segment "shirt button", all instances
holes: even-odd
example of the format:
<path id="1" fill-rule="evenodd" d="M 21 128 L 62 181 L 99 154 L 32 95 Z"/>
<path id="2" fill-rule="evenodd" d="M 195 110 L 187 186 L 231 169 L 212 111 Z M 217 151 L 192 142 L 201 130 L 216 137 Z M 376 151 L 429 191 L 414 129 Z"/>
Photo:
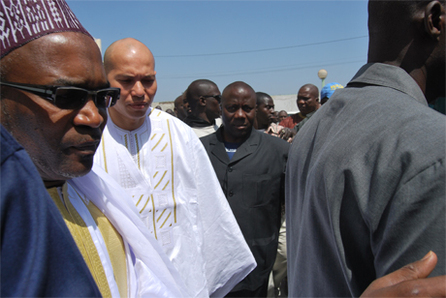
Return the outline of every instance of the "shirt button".
<path id="1" fill-rule="evenodd" d="M 233 170 L 232 167 L 229 167 L 228 170 L 230 172 L 234 171 Z"/>
<path id="2" fill-rule="evenodd" d="M 233 192 L 231 190 L 229 193 L 230 198 L 231 197 L 233 196 Z"/>

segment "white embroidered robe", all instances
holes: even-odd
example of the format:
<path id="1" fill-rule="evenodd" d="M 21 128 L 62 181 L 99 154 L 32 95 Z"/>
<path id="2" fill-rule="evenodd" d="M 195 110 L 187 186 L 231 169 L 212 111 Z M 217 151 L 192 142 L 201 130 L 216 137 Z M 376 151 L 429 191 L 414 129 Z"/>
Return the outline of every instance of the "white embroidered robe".
<path id="1" fill-rule="evenodd" d="M 101 143 L 95 155 L 95 164 L 99 165 L 108 173 L 131 195 L 143 221 L 161 246 L 183 279 L 192 297 L 224 296 L 255 267 L 255 261 L 245 241 L 215 174 L 204 147 L 191 128 L 178 119 L 160 110 L 149 109 L 145 123 L 135 131 L 122 130 L 113 123 L 110 116 L 104 132 Z"/>

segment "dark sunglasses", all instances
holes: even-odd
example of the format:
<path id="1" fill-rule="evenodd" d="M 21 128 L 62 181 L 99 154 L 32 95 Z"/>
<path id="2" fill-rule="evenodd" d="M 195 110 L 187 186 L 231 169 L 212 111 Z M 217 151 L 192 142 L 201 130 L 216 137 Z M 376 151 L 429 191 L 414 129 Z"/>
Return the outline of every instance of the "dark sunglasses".
<path id="1" fill-rule="evenodd" d="M 207 98 L 215 98 L 220 104 L 221 100 L 221 95 L 205 95 L 200 97 Z"/>
<path id="2" fill-rule="evenodd" d="M 0 85 L 11 87 L 29 92 L 39 96 L 51 102 L 60 109 L 80 109 L 88 102 L 90 94 L 95 104 L 98 108 L 108 108 L 114 105 L 120 96 L 120 88 L 107 88 L 95 91 L 90 91 L 82 88 L 67 86 L 56 86 L 38 85 L 4 82 L 0 82 Z"/>

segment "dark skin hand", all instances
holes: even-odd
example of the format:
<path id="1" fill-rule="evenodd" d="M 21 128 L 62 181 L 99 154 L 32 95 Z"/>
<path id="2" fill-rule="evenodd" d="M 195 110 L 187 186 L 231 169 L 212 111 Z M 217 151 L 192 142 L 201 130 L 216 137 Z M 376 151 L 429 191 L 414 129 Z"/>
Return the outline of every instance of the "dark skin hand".
<path id="1" fill-rule="evenodd" d="M 294 137 L 296 134 L 293 130 L 286 127 L 285 127 L 280 131 L 279 136 L 279 137 L 287 141 L 291 142 Z M 291 139 L 291 140 L 288 139 L 292 138 Z"/>
<path id="2" fill-rule="evenodd" d="M 400 269 L 378 279 L 371 283 L 367 289 L 363 293 L 360 297 L 446 297 L 446 276 L 439 276 L 430 278 L 426 278 L 432 271 L 437 263 L 437 257 L 435 253 L 431 251 L 423 259 L 407 265 Z"/>

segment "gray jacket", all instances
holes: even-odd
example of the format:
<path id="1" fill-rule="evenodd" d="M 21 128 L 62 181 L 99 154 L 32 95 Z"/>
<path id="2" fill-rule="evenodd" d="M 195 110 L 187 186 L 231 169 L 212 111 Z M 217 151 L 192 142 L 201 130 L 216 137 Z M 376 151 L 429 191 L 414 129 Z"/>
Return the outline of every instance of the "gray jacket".
<path id="1" fill-rule="evenodd" d="M 439 260 L 432 276 L 445 274 L 445 151 L 446 121 L 445 116 L 429 108 L 421 90 L 414 80 L 402 69 L 394 66 L 376 63 L 365 65 L 344 89 L 339 89 L 299 131 L 299 142 L 294 142 L 290 150 L 286 176 L 286 200 L 289 296 L 294 297 L 306 297 L 325 296 L 336 297 L 359 296 L 373 280 L 421 258 L 431 249 L 438 254 Z"/>

